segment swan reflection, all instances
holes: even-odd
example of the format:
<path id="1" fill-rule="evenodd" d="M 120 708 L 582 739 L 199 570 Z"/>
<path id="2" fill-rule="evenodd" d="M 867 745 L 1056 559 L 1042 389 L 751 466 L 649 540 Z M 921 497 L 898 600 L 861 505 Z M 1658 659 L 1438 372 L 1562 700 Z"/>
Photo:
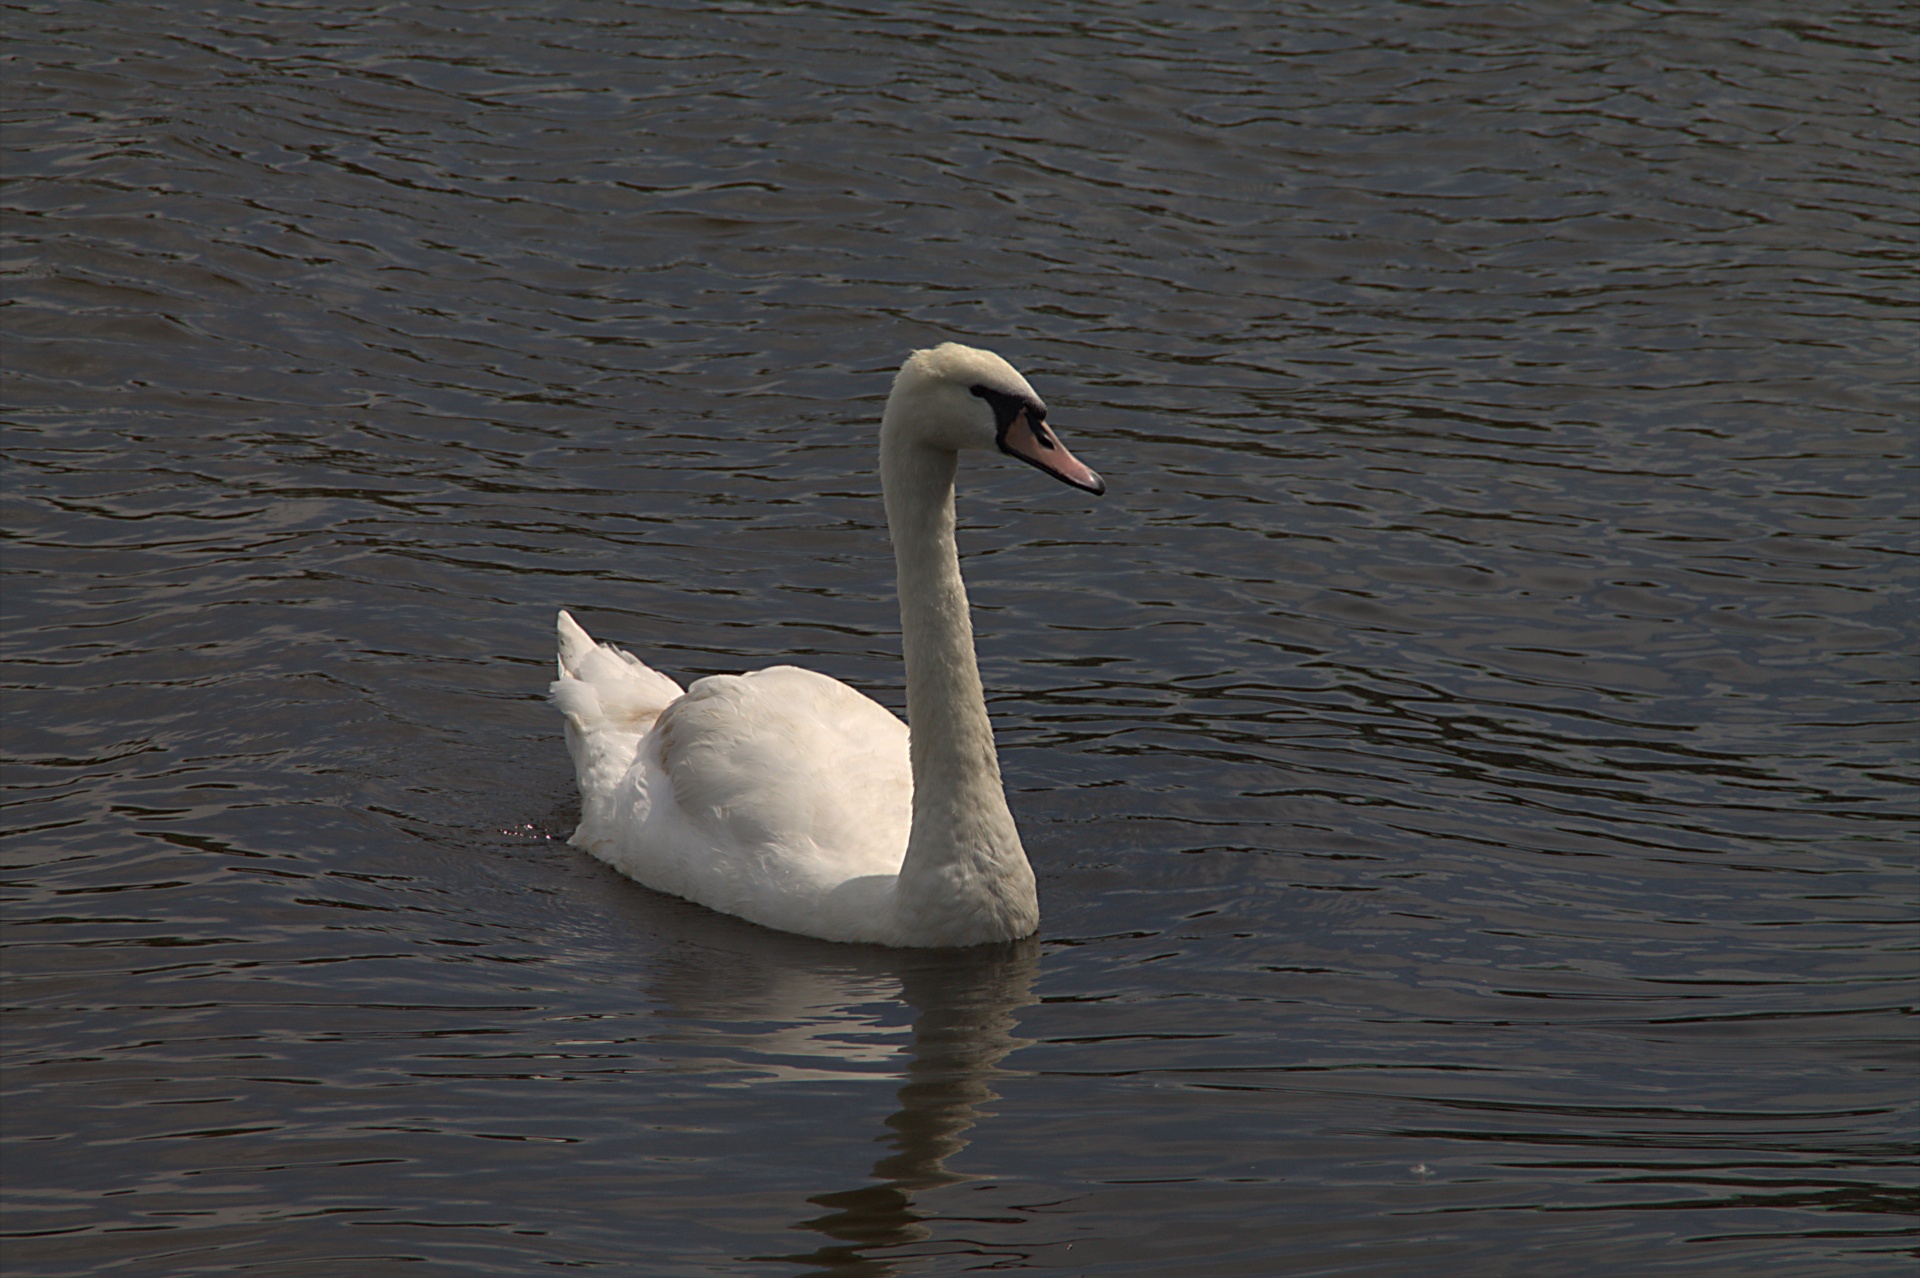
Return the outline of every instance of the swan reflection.
<path id="1" fill-rule="evenodd" d="M 930 1234 L 915 1203 L 916 1193 L 970 1179 L 945 1164 L 969 1144 L 964 1135 L 980 1118 L 981 1107 L 998 1098 L 990 1083 L 999 1061 L 1024 1042 L 1015 1035 L 1018 1011 L 1036 1001 L 1031 991 L 1038 968 L 1038 943 L 1033 938 L 984 951 L 924 955 L 901 966 L 902 998 L 916 1010 L 910 1061 L 897 1094 L 899 1109 L 886 1120 L 888 1153 L 874 1164 L 869 1184 L 809 1198 L 829 1213 L 798 1223 L 833 1240 L 810 1253 L 779 1258 L 817 1266 L 813 1273 L 878 1278 L 898 1272 L 896 1266 L 862 1253 L 923 1240 Z"/>
<path id="2" fill-rule="evenodd" d="M 661 1037 L 692 1049 L 683 1066 L 710 1076 L 723 1069 L 742 1085 L 797 1079 L 898 1077 L 897 1108 L 874 1139 L 885 1146 L 866 1183 L 814 1194 L 806 1200 L 824 1210 L 791 1226 L 824 1236 L 814 1250 L 755 1259 L 811 1266 L 806 1272 L 840 1278 L 878 1278 L 898 1272 L 897 1265 L 868 1253 L 921 1241 L 931 1235 L 916 1195 L 972 1178 L 947 1164 L 968 1145 L 967 1134 L 998 1095 L 991 1084 L 999 1062 L 1026 1041 L 1016 1036 L 1019 1010 L 1033 1004 L 1040 949 L 1035 938 L 958 951 L 906 951 L 822 944 L 707 917 L 704 942 L 670 947 L 656 958 L 649 984 L 663 1018 L 682 1020 L 685 1025 Z"/>

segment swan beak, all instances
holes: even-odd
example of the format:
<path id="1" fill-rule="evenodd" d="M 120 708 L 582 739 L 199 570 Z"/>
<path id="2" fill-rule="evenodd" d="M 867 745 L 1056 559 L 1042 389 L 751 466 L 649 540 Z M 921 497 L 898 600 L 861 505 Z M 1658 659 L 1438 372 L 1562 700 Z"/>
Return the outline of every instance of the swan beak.
<path id="1" fill-rule="evenodd" d="M 1072 456 L 1043 420 L 1036 421 L 1023 409 L 1010 420 L 997 441 L 1001 450 L 1034 466 L 1070 485 L 1096 495 L 1104 494 L 1106 487 L 1104 481 L 1098 474 Z"/>

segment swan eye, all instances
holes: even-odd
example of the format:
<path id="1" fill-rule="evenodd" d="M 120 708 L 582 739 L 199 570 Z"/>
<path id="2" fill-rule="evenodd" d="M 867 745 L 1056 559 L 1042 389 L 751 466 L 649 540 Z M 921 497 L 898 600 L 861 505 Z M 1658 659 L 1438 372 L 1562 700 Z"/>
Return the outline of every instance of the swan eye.
<path id="1" fill-rule="evenodd" d="M 1004 434 L 1010 424 L 1027 406 L 1021 397 L 977 384 L 970 387 L 970 392 L 988 403 L 994 413 L 998 432 Z"/>
<path id="2" fill-rule="evenodd" d="M 1003 437 L 1015 419 L 1025 413 L 1034 438 L 1045 447 L 1052 448 L 1055 444 L 1044 423 L 1046 409 L 1044 405 L 1020 395 L 1000 391 L 984 385 L 977 384 L 970 387 L 970 393 L 987 401 L 995 414 L 997 433 Z"/>

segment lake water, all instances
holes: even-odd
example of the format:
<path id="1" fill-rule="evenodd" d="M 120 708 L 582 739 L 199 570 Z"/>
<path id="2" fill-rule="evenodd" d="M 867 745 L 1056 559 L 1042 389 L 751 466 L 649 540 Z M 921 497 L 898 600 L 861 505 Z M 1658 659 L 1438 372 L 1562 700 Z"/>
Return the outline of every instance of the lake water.
<path id="1" fill-rule="evenodd" d="M 1916 1146 L 1913 638 L 1916 147 L 1913 89 L 1920 19 L 1905 5 L 1425 4 L 632 4 L 18 4 L 7 53 L 7 1262 L 10 1275 L 1084 1275 L 1909 1275 L 1919 1241 Z M 911 348 L 951 337 L 997 348 L 1031 377 L 1072 447 L 1111 484 L 1098 501 L 995 457 L 962 470 L 962 546 L 1010 797 L 1041 881 L 1038 938 L 979 951 L 903 953 L 790 939 L 648 892 L 565 845 L 578 803 L 547 684 L 556 606 L 680 678 L 795 659 L 903 704 L 874 432 L 891 371 Z"/>

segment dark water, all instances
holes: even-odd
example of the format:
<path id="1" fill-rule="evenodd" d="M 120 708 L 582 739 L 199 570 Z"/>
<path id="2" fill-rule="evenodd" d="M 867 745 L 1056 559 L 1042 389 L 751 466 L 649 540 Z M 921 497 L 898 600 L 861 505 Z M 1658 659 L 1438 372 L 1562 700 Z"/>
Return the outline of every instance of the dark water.
<path id="1" fill-rule="evenodd" d="M 7 746 L 10 762 L 5 1244 L 9 1274 L 749 1274 L 1374 1275 L 1909 1274 L 1917 1238 L 1911 607 L 1916 189 L 1914 11 L 1903 5 L 1227 5 L 631 5 L 27 4 L 7 9 Z M 546 683 L 556 605 L 681 677 L 794 658 L 902 703 L 873 433 L 888 374 L 910 348 L 952 335 L 995 347 L 1025 369 L 1111 493 L 1098 502 L 989 460 L 963 473 L 962 512 L 984 673 L 1046 917 L 1037 942 L 982 952 L 899 954 L 785 938 L 648 893 L 564 846 L 576 802 Z"/>

